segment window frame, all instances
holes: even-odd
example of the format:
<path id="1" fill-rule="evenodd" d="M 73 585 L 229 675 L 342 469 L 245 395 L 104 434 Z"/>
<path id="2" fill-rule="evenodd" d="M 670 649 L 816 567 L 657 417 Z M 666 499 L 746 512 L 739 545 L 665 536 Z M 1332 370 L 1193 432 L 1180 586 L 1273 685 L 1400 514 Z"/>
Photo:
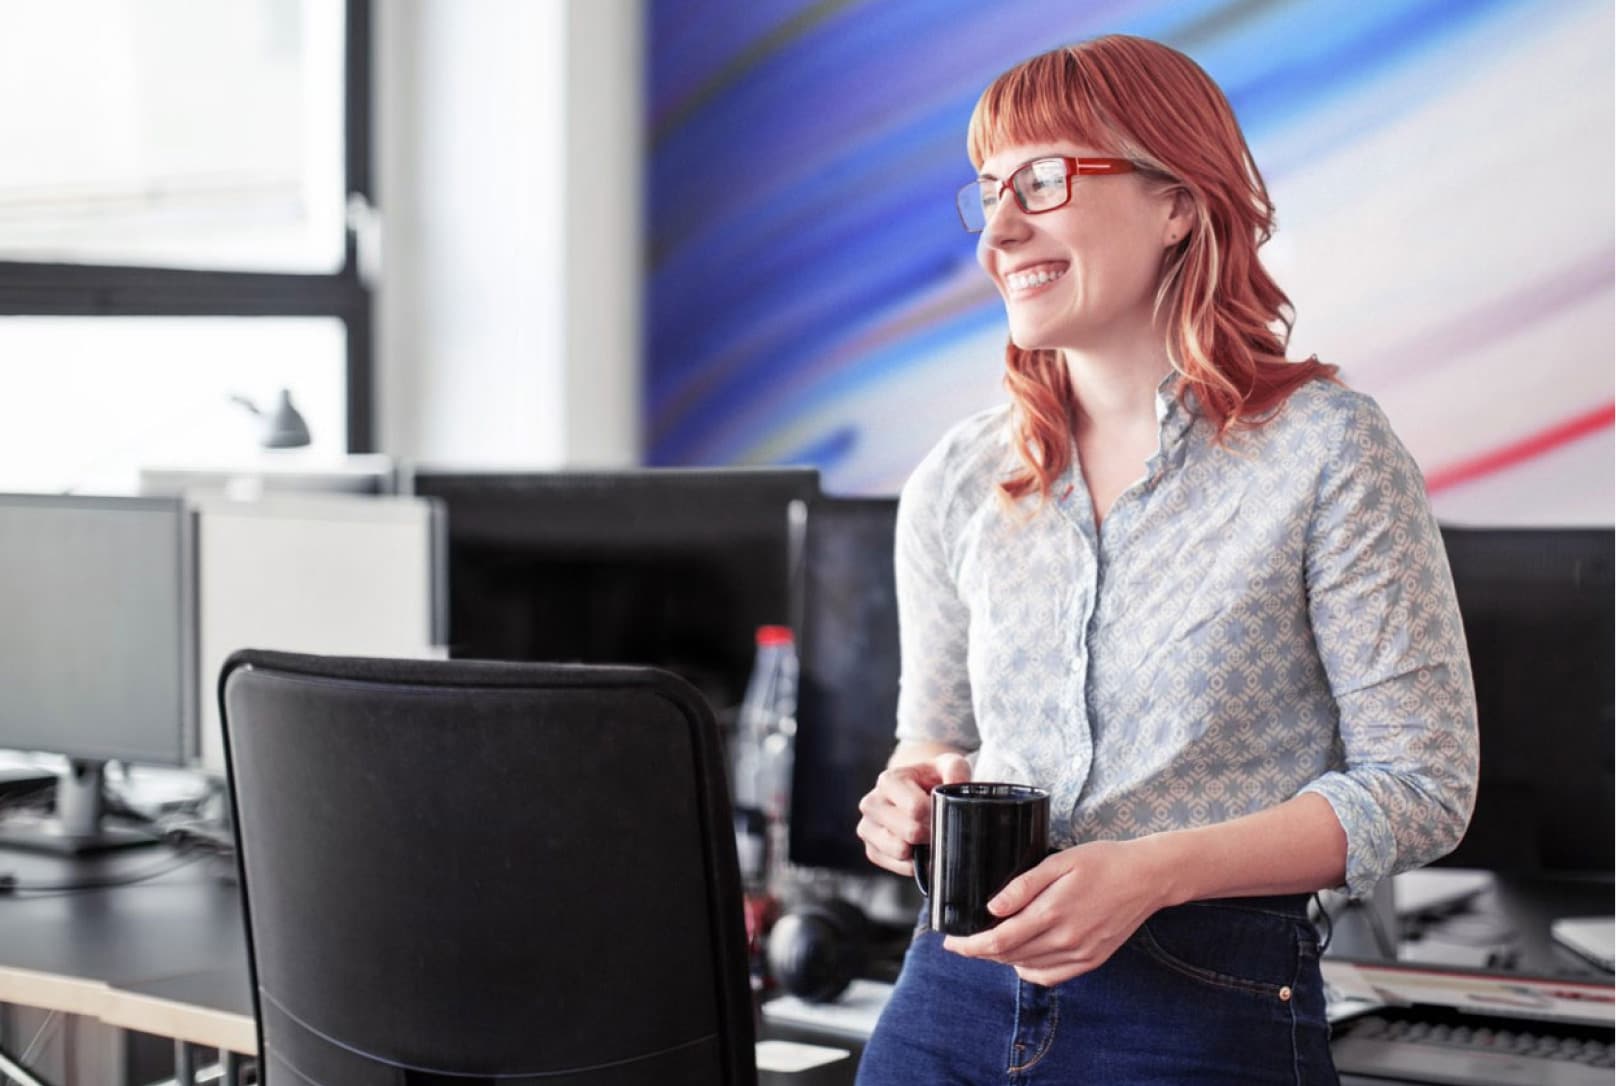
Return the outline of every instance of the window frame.
<path id="1" fill-rule="evenodd" d="M 347 452 L 375 452 L 374 385 L 374 302 L 372 289 L 360 272 L 357 234 L 351 221 L 345 229 L 343 267 L 331 274 L 311 274 L 182 269 L 169 267 L 11 261 L 0 260 L 0 316 L 165 316 L 336 317 L 346 329 Z M 344 203 L 360 197 L 368 207 L 375 207 L 372 155 L 372 0 L 344 0 Z"/>

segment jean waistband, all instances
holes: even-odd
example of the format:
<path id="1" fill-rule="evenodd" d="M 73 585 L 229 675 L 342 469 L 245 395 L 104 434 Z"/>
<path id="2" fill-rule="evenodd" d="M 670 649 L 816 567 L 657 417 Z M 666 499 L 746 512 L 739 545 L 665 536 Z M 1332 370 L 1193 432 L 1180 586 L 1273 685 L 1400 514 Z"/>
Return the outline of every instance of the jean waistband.
<path id="1" fill-rule="evenodd" d="M 1280 895 L 1202 899 L 1185 904 L 1193 906 L 1213 906 L 1244 909 L 1279 914 L 1305 920 L 1308 916 L 1308 907 L 1313 895 L 1309 894 Z"/>

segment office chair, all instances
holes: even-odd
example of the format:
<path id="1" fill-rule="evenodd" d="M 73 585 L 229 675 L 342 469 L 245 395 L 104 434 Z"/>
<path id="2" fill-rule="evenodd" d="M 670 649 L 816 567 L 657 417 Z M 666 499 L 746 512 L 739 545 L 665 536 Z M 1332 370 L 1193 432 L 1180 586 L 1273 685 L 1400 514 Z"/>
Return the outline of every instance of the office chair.
<path id="1" fill-rule="evenodd" d="M 225 662 L 219 688 L 259 1040 L 261 1081 L 267 1086 L 472 1086 L 626 1086 L 630 1084 L 756 1084 L 754 1036 L 733 828 L 714 718 L 692 686 L 654 668 L 334 658 L 245 650 Z"/>

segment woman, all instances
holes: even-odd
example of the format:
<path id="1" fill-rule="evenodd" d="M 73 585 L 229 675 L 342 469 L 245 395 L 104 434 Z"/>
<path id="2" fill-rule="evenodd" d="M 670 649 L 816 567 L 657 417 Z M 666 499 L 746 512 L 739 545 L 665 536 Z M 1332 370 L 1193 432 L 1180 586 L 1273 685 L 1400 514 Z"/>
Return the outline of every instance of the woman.
<path id="1" fill-rule="evenodd" d="M 1419 470 L 1372 399 L 1344 388 L 1319 361 L 1286 362 L 1290 304 L 1256 257 L 1273 228 L 1273 208 L 1226 99 L 1194 61 L 1156 42 L 1113 35 L 1034 57 L 1003 74 L 981 97 L 970 123 L 969 151 L 980 178 L 961 192 L 960 213 L 1008 310 L 1007 384 L 1013 401 L 954 426 L 914 472 L 901 497 L 896 554 L 903 668 L 895 755 L 861 806 L 859 833 L 874 864 L 907 875 L 913 844 L 928 839 L 930 788 L 968 778 L 1032 783 L 1051 791 L 1055 854 L 992 901 L 996 928 L 964 939 L 920 930 L 860 1068 L 860 1083 L 1334 1083 L 1309 892 L 1334 886 L 1361 896 L 1387 875 L 1432 861 L 1459 842 L 1473 807 L 1478 757 L 1472 681 L 1450 574 Z"/>

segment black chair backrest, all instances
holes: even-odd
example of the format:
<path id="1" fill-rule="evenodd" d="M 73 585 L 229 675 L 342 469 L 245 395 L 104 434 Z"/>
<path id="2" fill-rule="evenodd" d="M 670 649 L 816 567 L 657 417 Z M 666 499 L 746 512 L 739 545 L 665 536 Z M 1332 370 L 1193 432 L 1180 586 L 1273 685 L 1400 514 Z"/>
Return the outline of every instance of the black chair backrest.
<path id="1" fill-rule="evenodd" d="M 329 658 L 248 650 L 233 655 L 221 672 L 220 692 L 265 1086 L 390 1086 L 497 1081 L 503 1086 L 617 1086 L 630 1083 L 754 1083 L 756 1079 L 739 876 L 716 725 L 704 700 L 682 679 L 651 668 Z"/>

